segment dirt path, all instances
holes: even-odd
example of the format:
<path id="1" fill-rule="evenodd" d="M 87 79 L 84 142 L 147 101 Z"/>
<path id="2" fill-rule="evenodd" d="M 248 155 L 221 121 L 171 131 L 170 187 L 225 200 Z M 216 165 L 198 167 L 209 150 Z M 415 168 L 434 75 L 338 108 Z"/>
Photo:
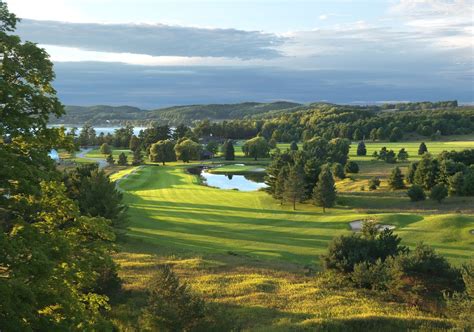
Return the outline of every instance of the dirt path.
<path id="1" fill-rule="evenodd" d="M 97 163 L 100 169 L 105 167 L 107 166 L 107 162 L 104 159 L 100 158 L 94 158 L 88 157 L 85 155 L 94 149 L 92 148 L 81 148 L 80 152 L 76 154 L 76 157 L 79 158 L 89 160 L 94 162 Z"/>

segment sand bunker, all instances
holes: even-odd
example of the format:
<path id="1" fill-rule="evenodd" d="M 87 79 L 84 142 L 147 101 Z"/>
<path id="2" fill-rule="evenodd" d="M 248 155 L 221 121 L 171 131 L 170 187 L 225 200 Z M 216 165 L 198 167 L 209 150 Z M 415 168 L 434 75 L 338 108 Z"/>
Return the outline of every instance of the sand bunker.
<path id="1" fill-rule="evenodd" d="M 366 221 L 362 220 L 357 220 L 350 223 L 350 226 L 353 231 L 361 231 L 362 229 L 363 223 Z M 391 229 L 389 230 L 395 229 L 395 226 L 391 225 L 378 224 L 377 226 L 380 232 L 381 231 L 387 229 Z"/>

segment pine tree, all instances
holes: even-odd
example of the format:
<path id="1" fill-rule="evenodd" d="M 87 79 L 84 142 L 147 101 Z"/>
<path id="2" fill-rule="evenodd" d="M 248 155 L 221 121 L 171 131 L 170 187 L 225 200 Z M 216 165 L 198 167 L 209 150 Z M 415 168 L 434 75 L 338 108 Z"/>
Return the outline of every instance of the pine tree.
<path id="1" fill-rule="evenodd" d="M 290 150 L 292 151 L 296 151 L 298 150 L 298 146 L 296 142 L 297 141 L 292 141 L 290 145 Z"/>
<path id="2" fill-rule="evenodd" d="M 141 150 L 142 149 L 137 148 L 137 149 L 133 151 L 133 156 L 132 165 L 134 166 L 141 165 L 143 162 L 143 156 Z"/>
<path id="3" fill-rule="evenodd" d="M 405 187 L 403 177 L 404 179 L 404 177 L 399 167 L 395 167 L 392 171 L 392 172 L 389 178 L 388 183 L 390 188 L 395 190 L 396 189 L 402 189 Z"/>
<path id="4" fill-rule="evenodd" d="M 334 182 L 334 179 L 328 166 L 323 167 L 319 175 L 317 184 L 314 188 L 313 192 L 313 196 L 314 204 L 322 207 L 324 213 L 326 208 L 332 207 L 335 205 L 336 197 L 336 190 Z"/>
<path id="5" fill-rule="evenodd" d="M 111 147 L 106 143 L 103 143 L 100 148 L 100 152 L 105 155 L 107 155 L 111 153 L 112 151 Z"/>
<path id="6" fill-rule="evenodd" d="M 409 156 L 405 149 L 406 148 L 401 148 L 398 153 L 397 155 L 397 159 L 401 161 L 403 161 L 407 160 Z"/>
<path id="7" fill-rule="evenodd" d="M 426 144 L 423 142 L 422 142 L 419 147 L 418 151 L 418 155 L 423 155 L 423 154 L 428 152 L 428 150 Z"/>
<path id="8" fill-rule="evenodd" d="M 288 171 L 288 166 L 285 166 L 281 168 L 275 181 L 274 187 L 273 196 L 275 199 L 279 199 L 281 204 L 283 204 L 285 187 L 286 180 L 288 176 L 289 170 Z"/>
<path id="9" fill-rule="evenodd" d="M 224 159 L 227 160 L 234 160 L 235 158 L 235 153 L 233 143 L 231 140 L 227 140 L 224 144 L 223 149 L 224 155 Z"/>
<path id="10" fill-rule="evenodd" d="M 301 200 L 303 198 L 305 185 L 304 178 L 304 172 L 301 166 L 293 166 L 289 171 L 288 176 L 285 182 L 283 195 L 284 199 L 289 201 L 293 203 L 293 210 L 297 209 L 296 208 L 296 202 Z"/>
<path id="11" fill-rule="evenodd" d="M 132 135 L 130 139 L 129 146 L 130 150 L 132 151 L 136 151 L 140 146 L 140 140 L 136 137 L 138 136 Z"/>
<path id="12" fill-rule="evenodd" d="M 115 161 L 112 155 L 113 154 L 109 154 L 106 159 L 107 162 L 110 166 L 114 165 Z"/>
<path id="13" fill-rule="evenodd" d="M 367 152 L 366 146 L 364 142 L 365 141 L 360 141 L 357 148 L 357 155 L 360 156 L 366 156 Z"/>
<path id="14" fill-rule="evenodd" d="M 117 164 L 121 166 L 126 166 L 128 163 L 127 156 L 122 152 L 119 156 L 119 158 Z"/>

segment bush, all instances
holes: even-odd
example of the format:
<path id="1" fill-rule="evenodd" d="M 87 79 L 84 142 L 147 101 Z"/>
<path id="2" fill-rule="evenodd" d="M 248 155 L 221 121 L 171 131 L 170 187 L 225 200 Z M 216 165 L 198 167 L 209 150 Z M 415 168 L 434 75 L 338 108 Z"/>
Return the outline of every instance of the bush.
<path id="1" fill-rule="evenodd" d="M 144 326 L 149 329 L 155 331 L 161 330 L 178 331 L 185 331 L 194 329 L 199 325 L 200 321 L 204 319 L 205 315 L 205 304 L 203 300 L 191 292 L 190 288 L 186 284 L 181 283 L 179 279 L 167 265 L 158 270 L 157 274 L 151 281 L 148 288 L 148 304 L 143 314 L 142 319 Z"/>
<path id="2" fill-rule="evenodd" d="M 431 190 L 430 195 L 430 199 L 437 201 L 439 203 L 441 203 L 442 200 L 447 197 L 448 193 L 448 191 L 445 185 L 443 184 L 436 184 Z"/>
<path id="3" fill-rule="evenodd" d="M 345 171 L 348 173 L 358 173 L 359 171 L 359 167 L 357 163 L 353 161 L 348 161 L 345 166 Z"/>
<path id="4" fill-rule="evenodd" d="M 408 189 L 407 194 L 412 202 L 421 201 L 425 200 L 426 198 L 425 192 L 424 191 L 422 187 L 418 185 L 412 185 L 411 188 Z"/>
<path id="5" fill-rule="evenodd" d="M 386 229 L 375 233 L 364 229 L 365 235 L 356 234 L 352 234 L 348 236 L 340 236 L 335 238 L 330 242 L 327 254 L 323 256 L 323 263 L 325 268 L 334 270 L 345 273 L 353 272 L 355 265 L 359 263 L 374 263 L 379 259 L 383 261 L 388 257 L 396 255 L 406 250 L 405 246 L 399 246 L 401 239 L 390 230 Z"/>
<path id="6" fill-rule="evenodd" d="M 372 177 L 368 182 L 369 188 L 371 190 L 376 190 L 380 185 L 380 179 L 376 177 Z"/>
<path id="7" fill-rule="evenodd" d="M 344 169 L 342 165 L 339 163 L 334 163 L 333 168 L 332 166 L 332 171 L 335 177 L 339 178 L 340 179 L 344 179 L 345 177 Z"/>

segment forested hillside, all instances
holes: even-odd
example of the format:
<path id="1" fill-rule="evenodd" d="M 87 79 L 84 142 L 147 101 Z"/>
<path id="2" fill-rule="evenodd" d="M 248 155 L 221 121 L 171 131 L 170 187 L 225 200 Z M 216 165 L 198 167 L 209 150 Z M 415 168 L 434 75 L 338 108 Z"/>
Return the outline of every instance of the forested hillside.
<path id="1" fill-rule="evenodd" d="M 153 121 L 164 122 L 174 126 L 180 124 L 191 124 L 196 121 L 200 120 L 209 119 L 213 121 L 248 118 L 279 111 L 289 111 L 302 106 L 301 104 L 279 101 L 280 102 L 266 103 L 249 102 L 234 104 L 218 104 L 177 106 L 153 110 L 142 110 L 136 107 L 124 106 L 112 106 L 100 105 L 87 107 L 79 106 L 65 106 L 66 113 L 63 117 L 51 120 L 51 124 L 68 124 L 77 125 L 87 123 L 94 125 L 122 125 L 128 122 L 138 125 L 146 125 Z"/>

